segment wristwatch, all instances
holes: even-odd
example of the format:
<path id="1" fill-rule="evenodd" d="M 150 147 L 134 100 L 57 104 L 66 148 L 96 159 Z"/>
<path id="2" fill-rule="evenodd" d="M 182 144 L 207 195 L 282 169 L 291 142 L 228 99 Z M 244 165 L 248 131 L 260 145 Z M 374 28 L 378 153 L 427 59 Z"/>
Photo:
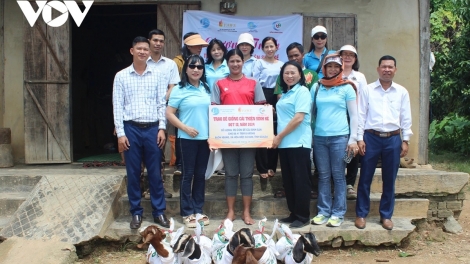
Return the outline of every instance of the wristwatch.
<path id="1" fill-rule="evenodd" d="M 408 145 L 409 145 L 409 141 L 407 140 L 403 140 L 403 142 L 407 144 Z"/>

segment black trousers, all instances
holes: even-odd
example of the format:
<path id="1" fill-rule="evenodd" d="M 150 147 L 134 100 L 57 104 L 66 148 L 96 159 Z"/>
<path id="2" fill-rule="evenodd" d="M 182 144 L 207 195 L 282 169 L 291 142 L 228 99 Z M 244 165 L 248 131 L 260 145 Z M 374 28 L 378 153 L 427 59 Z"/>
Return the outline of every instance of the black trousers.
<path id="1" fill-rule="evenodd" d="M 346 184 L 354 186 L 355 184 L 358 172 L 359 161 L 360 157 L 361 156 L 357 155 L 352 159 L 351 159 L 350 163 L 347 164 L 346 169 L 347 167 L 346 180 Z"/>
<path id="2" fill-rule="evenodd" d="M 290 212 L 301 222 L 307 222 L 310 218 L 310 194 L 311 190 L 310 177 L 311 173 L 310 152 L 310 148 L 304 148 L 279 148 L 280 162 L 282 173 L 283 186 L 285 190 L 287 204 Z"/>
<path id="3" fill-rule="evenodd" d="M 255 155 L 256 165 L 257 169 L 260 174 L 265 174 L 270 169 L 276 172 L 277 165 L 278 161 L 278 150 L 274 149 L 258 148 Z M 263 88 L 263 92 L 265 96 L 267 103 L 272 105 L 274 110 L 277 102 L 277 95 L 274 94 L 274 89 L 268 88 Z M 277 115 L 273 114 L 273 122 L 274 134 L 277 135 Z"/>

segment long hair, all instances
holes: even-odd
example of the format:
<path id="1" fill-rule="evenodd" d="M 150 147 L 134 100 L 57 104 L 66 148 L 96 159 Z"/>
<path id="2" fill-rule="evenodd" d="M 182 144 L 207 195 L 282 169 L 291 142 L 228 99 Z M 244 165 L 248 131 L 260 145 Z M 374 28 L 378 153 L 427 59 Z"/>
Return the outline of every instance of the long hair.
<path id="1" fill-rule="evenodd" d="M 312 36 L 309 50 L 310 53 L 312 50 L 315 50 L 315 46 L 312 40 L 313 40 L 313 38 Z M 328 48 L 328 41 L 326 41 L 325 44 L 325 48 L 329 49 Z M 328 36 L 327 34 L 327 38 L 328 40 Z"/>
<path id="2" fill-rule="evenodd" d="M 296 61 L 292 60 L 287 62 L 281 67 L 280 76 L 280 85 L 284 94 L 285 93 L 288 91 L 288 86 L 284 80 L 283 75 L 286 67 L 289 65 L 295 66 L 299 72 L 301 78 L 300 78 L 299 82 L 291 86 L 295 86 L 297 84 L 301 84 L 299 85 L 305 86 L 305 76 L 303 72 L 302 68 Z"/>
<path id="3" fill-rule="evenodd" d="M 206 92 L 210 94 L 210 89 L 208 85 L 206 80 L 206 76 L 204 64 L 204 59 L 199 55 L 193 54 L 188 56 L 188 57 L 185 61 L 182 70 L 182 75 L 181 80 L 179 83 L 180 88 L 182 88 L 189 84 L 189 79 L 186 72 L 189 64 L 194 64 L 198 62 L 200 63 L 198 64 L 203 66 L 203 71 L 202 75 L 200 79 L 206 91 Z"/>
<path id="4" fill-rule="evenodd" d="M 208 46 L 207 49 L 207 53 L 206 51 L 207 57 L 206 64 L 211 64 L 214 60 L 214 58 L 212 56 L 211 51 L 214 46 L 217 45 L 222 49 L 223 53 L 222 62 L 224 61 L 224 58 L 227 52 L 227 49 L 221 40 L 215 38 L 210 41 Z"/>

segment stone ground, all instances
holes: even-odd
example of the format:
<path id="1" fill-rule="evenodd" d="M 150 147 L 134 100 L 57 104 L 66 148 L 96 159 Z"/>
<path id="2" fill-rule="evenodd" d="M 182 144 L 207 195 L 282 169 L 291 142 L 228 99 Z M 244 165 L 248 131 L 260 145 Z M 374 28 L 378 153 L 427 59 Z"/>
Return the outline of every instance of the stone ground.
<path id="1" fill-rule="evenodd" d="M 451 234 L 443 232 L 440 225 L 423 223 L 418 223 L 418 231 L 411 234 L 409 238 L 400 246 L 388 247 L 366 247 L 362 246 L 344 247 L 338 249 L 334 249 L 330 247 L 324 247 L 323 252 L 319 257 L 314 259 L 312 263 L 408 263 L 428 263 L 432 260 L 433 264 L 444 263 L 470 263 L 470 202 L 465 200 L 463 209 L 458 221 L 463 228 L 463 232 L 459 234 Z M 108 243 L 102 244 L 96 243 L 94 252 L 76 262 L 85 264 L 98 263 L 102 263 L 119 264 L 123 263 L 134 264 L 145 264 L 145 251 L 138 250 L 133 243 L 124 244 L 112 244 Z M 467 187 L 466 196 L 470 198 L 470 187 Z M 410 255 L 407 257 L 400 257 L 400 255 Z"/>

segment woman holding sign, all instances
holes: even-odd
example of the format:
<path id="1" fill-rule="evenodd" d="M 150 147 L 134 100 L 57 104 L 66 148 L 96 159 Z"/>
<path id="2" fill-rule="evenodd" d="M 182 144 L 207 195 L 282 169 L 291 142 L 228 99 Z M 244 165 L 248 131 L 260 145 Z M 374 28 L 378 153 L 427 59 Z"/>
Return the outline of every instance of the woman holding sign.
<path id="1" fill-rule="evenodd" d="M 290 223 L 290 228 L 298 228 L 309 224 L 310 218 L 310 200 L 309 198 L 311 190 L 310 179 L 311 171 L 310 152 L 312 140 L 312 133 L 310 125 L 312 104 L 309 91 L 305 84 L 305 77 L 301 67 L 296 61 L 289 61 L 281 68 L 280 77 L 281 75 L 280 85 L 282 89 L 282 94 L 276 106 L 276 110 L 278 119 L 277 128 L 278 133 L 274 138 L 272 148 L 279 148 L 280 163 L 281 167 L 283 184 L 285 191 L 288 208 L 290 212 L 289 216 L 280 220 L 281 222 Z"/>
<path id="2" fill-rule="evenodd" d="M 250 214 L 251 205 L 253 190 L 253 181 L 252 179 L 256 149 L 252 148 L 225 148 L 221 150 L 225 169 L 225 190 L 228 209 L 227 218 L 233 221 L 235 218 L 235 213 L 234 209 L 238 187 L 238 178 L 240 174 L 240 186 L 243 202 L 243 208 L 242 218 L 245 224 L 250 225 L 255 223 Z M 238 49 L 233 49 L 228 52 L 225 58 L 227 62 L 230 72 L 228 76 L 215 82 L 212 95 L 212 104 L 223 105 L 244 105 L 265 104 L 266 101 L 261 86 L 255 79 L 246 77 L 243 73 L 243 53 Z"/>
<path id="3" fill-rule="evenodd" d="M 166 111 L 166 117 L 178 130 L 177 141 L 180 148 L 182 171 L 180 194 L 180 212 L 183 218 L 184 224 L 188 227 L 196 227 L 196 214 L 202 214 L 202 219 L 205 225 L 209 225 L 209 218 L 203 214 L 203 210 L 205 190 L 205 174 L 208 162 L 210 152 L 207 140 L 209 135 L 208 118 L 208 109 L 211 102 L 210 97 L 210 89 L 206 82 L 204 61 L 201 56 L 193 54 L 188 57 L 183 65 L 181 82 L 172 89 Z M 176 115 L 177 110 L 180 112 L 178 118 Z"/>

